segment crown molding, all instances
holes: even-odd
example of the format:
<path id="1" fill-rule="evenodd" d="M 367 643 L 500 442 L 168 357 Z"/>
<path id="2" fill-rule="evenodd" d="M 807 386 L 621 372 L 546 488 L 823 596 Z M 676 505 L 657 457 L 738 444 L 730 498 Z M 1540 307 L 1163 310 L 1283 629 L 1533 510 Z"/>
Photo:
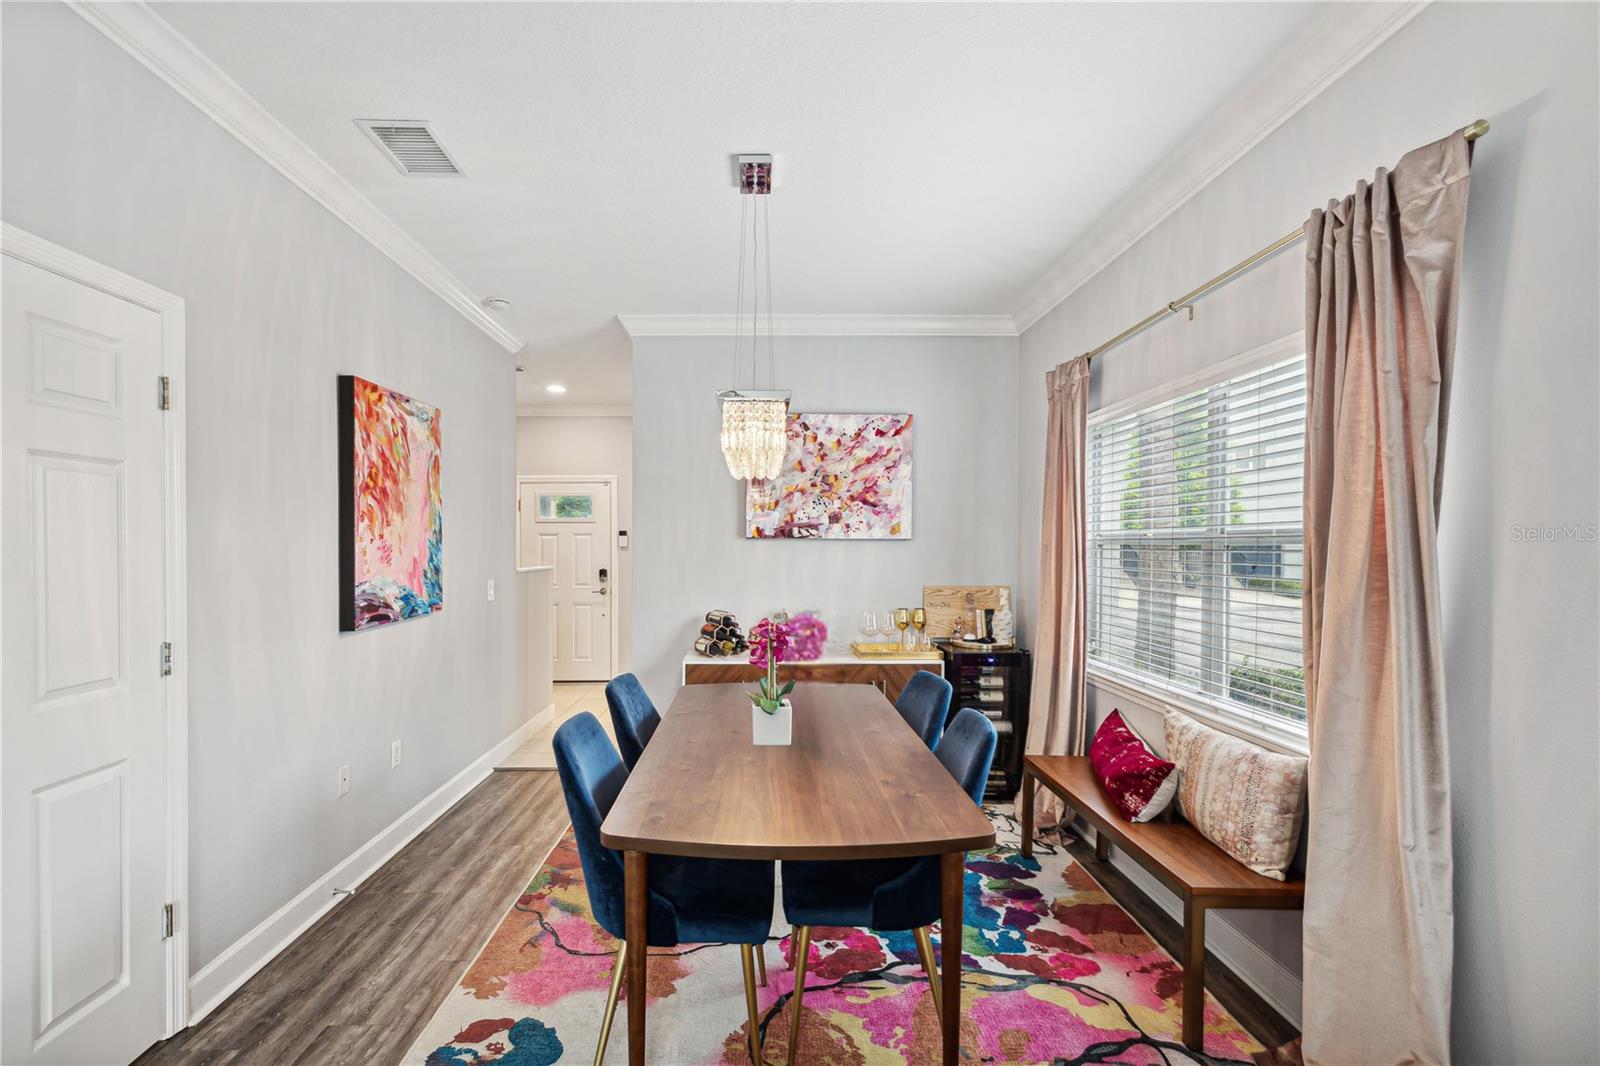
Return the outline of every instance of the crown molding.
<path id="1" fill-rule="evenodd" d="M 1025 290 L 1013 315 L 1019 332 L 1025 331 L 1139 241 L 1426 8 L 1429 0 L 1396 4 L 1339 4 L 1328 18 L 1320 20 L 1283 49 L 1231 98 L 1235 103 L 1201 122 L 1180 148 L 1138 184 L 1039 279 Z M 1306 70 L 1322 71 L 1307 83 Z"/>
<path id="2" fill-rule="evenodd" d="M 579 404 L 569 405 L 547 404 L 518 404 L 517 409 L 517 418 L 541 417 L 632 417 L 633 411 L 630 404 Z"/>
<path id="3" fill-rule="evenodd" d="M 773 317 L 771 332 L 776 336 L 1017 336 L 1018 330 L 1012 316 L 1000 314 L 942 315 L 816 314 L 781 314 Z M 675 315 L 620 315 L 618 320 L 631 337 L 732 336 L 739 331 L 740 319 L 733 315 L 711 314 L 679 314 Z M 749 329 L 749 319 L 742 319 L 743 329 Z"/>
<path id="4" fill-rule="evenodd" d="M 520 351 L 524 342 L 507 330 L 482 307 L 480 299 L 446 268 L 190 42 L 143 2 L 89 2 L 66 0 L 69 7 L 311 197 L 446 302 L 510 353 Z"/>

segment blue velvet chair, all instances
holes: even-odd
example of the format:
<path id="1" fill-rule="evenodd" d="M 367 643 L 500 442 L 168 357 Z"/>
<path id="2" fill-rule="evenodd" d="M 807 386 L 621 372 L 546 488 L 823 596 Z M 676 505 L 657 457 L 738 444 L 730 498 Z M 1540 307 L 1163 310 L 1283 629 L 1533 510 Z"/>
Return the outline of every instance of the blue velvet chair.
<path id="1" fill-rule="evenodd" d="M 940 919 L 940 876 L 938 855 L 906 859 L 831 861 L 784 861 L 782 875 L 782 894 L 785 916 L 794 928 L 791 952 L 796 972 L 790 1029 L 789 1064 L 795 1061 L 811 925 L 862 927 L 883 931 L 913 930 L 922 964 L 928 977 L 936 1015 L 940 1008 L 939 986 L 930 926 Z M 937 749 L 936 756 L 974 802 L 981 805 L 998 739 L 993 723 L 979 711 L 969 708 L 957 712 Z"/>
<path id="2" fill-rule="evenodd" d="M 652 854 L 648 864 L 647 944 L 659 948 L 685 943 L 732 943 L 741 946 L 753 1062 L 760 1062 L 759 1017 L 756 1007 L 754 945 L 764 945 L 771 930 L 774 877 L 773 862 L 697 859 Z M 597 719 L 585 711 L 568 720 L 556 731 L 553 742 L 556 763 L 578 847 L 580 860 L 594 917 L 601 927 L 620 941 L 594 1062 L 598 1066 L 603 1060 L 626 966 L 624 865 L 621 853 L 603 845 L 600 835 L 601 824 L 627 781 L 628 771 Z M 761 962 L 763 985 L 766 966 Z"/>
<path id="3" fill-rule="evenodd" d="M 631 772 L 660 722 L 660 715 L 635 675 L 626 672 L 608 683 L 605 692 L 615 735 L 623 762 Z"/>
<path id="4" fill-rule="evenodd" d="M 915 672 L 896 701 L 896 709 L 932 750 L 938 747 L 952 699 L 953 689 L 950 683 L 942 677 L 926 670 Z"/>

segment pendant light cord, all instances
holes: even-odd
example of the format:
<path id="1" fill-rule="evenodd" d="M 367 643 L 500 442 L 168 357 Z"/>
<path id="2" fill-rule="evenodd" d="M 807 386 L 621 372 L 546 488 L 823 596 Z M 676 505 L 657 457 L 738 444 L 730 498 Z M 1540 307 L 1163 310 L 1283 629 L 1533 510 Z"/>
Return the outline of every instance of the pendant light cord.
<path id="1" fill-rule="evenodd" d="M 733 363 L 731 383 L 737 390 L 739 379 L 741 338 L 740 333 L 745 285 L 744 273 L 748 208 L 748 199 L 741 196 L 738 280 L 735 325 L 733 332 Z M 752 368 L 754 373 L 754 355 L 752 355 Z"/>
<path id="2" fill-rule="evenodd" d="M 763 227 L 766 232 L 766 276 L 768 313 L 767 334 L 767 342 L 769 369 L 768 388 L 776 388 L 776 370 L 773 315 L 775 306 L 772 296 L 772 274 L 770 258 L 771 241 L 770 236 L 770 205 L 764 202 L 761 207 Z M 770 195 L 762 200 L 770 199 Z"/>

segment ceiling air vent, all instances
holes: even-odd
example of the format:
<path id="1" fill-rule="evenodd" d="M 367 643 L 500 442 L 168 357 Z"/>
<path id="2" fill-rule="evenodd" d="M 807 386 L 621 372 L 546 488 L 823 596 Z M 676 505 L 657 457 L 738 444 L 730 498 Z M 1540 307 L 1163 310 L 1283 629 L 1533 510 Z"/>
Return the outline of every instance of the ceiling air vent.
<path id="1" fill-rule="evenodd" d="M 434 136 L 426 121 L 401 120 L 356 120 L 358 124 L 401 172 L 410 175 L 457 175 L 461 170 Z"/>

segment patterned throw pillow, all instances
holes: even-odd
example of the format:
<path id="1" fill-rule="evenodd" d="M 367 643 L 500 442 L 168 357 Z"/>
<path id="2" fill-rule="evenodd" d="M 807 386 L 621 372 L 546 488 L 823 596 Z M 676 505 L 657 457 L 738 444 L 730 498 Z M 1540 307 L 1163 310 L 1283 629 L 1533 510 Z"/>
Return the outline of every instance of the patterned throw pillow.
<path id="1" fill-rule="evenodd" d="M 1165 721 L 1166 751 L 1177 767 L 1179 806 L 1184 817 L 1218 847 L 1259 874 L 1282 882 L 1296 851 L 1305 809 L 1307 759 L 1277 754 L 1208 727 L 1184 715 L 1169 712 Z"/>
<path id="2" fill-rule="evenodd" d="M 1174 764 L 1157 756 L 1124 719 L 1119 710 L 1113 710 L 1097 730 L 1090 747 L 1090 760 L 1096 776 L 1123 817 L 1134 822 L 1150 821 L 1169 806 L 1177 785 Z"/>

